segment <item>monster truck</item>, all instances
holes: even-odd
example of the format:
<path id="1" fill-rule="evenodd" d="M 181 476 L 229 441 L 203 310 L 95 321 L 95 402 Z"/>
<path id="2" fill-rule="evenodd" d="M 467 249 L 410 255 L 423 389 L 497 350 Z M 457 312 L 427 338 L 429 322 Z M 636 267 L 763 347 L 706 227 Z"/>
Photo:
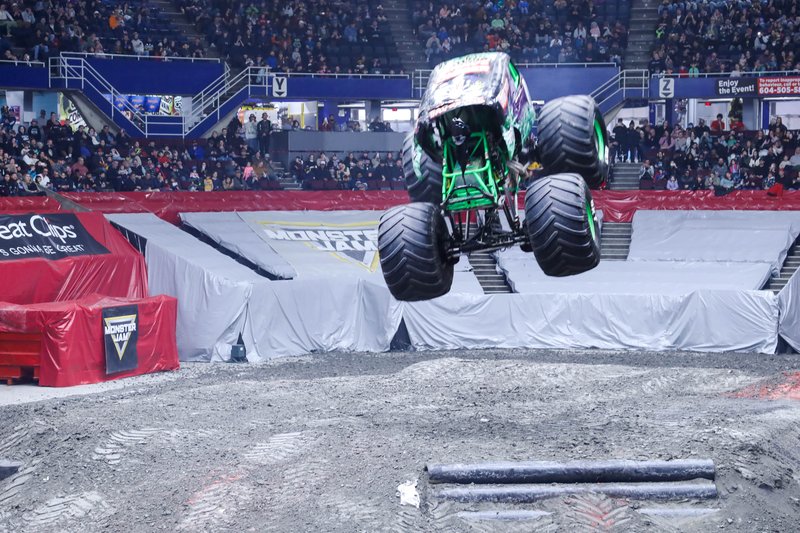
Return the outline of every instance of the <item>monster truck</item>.
<path id="1" fill-rule="evenodd" d="M 438 65 L 432 72 L 421 102 L 414 132 L 405 139 L 402 153 L 404 174 L 411 203 L 389 209 L 380 219 L 378 242 L 381 267 L 390 292 L 399 301 L 429 300 L 449 292 L 455 264 L 461 255 L 479 251 L 494 251 L 516 245 L 533 254 L 541 269 L 549 276 L 566 276 L 589 271 L 599 263 L 599 231 L 589 188 L 599 188 L 608 175 L 607 133 L 604 120 L 594 100 L 588 96 L 568 96 L 545 103 L 537 117 L 524 79 L 506 53 L 480 53 L 449 60 Z M 541 165 L 541 176 L 531 182 L 525 193 L 524 222 L 517 214 L 517 193 L 533 163 Z"/>

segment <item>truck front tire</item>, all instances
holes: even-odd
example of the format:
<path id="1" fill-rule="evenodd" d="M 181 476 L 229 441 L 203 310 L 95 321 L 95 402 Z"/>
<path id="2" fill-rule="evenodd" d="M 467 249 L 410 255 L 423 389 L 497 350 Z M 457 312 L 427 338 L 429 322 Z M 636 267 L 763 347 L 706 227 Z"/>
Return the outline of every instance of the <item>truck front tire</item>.
<path id="1" fill-rule="evenodd" d="M 399 301 L 418 301 L 431 299 L 446 294 L 450 290 L 453 278 L 454 266 L 447 258 L 447 246 L 449 242 L 449 234 L 447 225 L 438 205 L 422 202 L 418 202 L 394 207 L 386 212 L 381 218 L 379 226 L 378 243 L 381 266 L 386 283 L 392 295 Z"/>
<path id="2" fill-rule="evenodd" d="M 608 178 L 608 164 L 607 131 L 603 117 L 594 99 L 590 96 L 578 95 L 554 99 L 543 106 L 539 115 L 537 136 L 540 161 L 546 174 L 571 173 L 580 174 L 592 189 L 599 188 Z"/>
<path id="3" fill-rule="evenodd" d="M 586 183 L 579 174 L 554 174 L 535 180 L 527 189 L 525 199 L 525 224 L 532 250 L 539 265 L 546 275 L 560 277 L 583 273 L 597 266 L 600 259 L 600 249 L 599 244 L 600 230 L 595 215 L 591 195 Z"/>

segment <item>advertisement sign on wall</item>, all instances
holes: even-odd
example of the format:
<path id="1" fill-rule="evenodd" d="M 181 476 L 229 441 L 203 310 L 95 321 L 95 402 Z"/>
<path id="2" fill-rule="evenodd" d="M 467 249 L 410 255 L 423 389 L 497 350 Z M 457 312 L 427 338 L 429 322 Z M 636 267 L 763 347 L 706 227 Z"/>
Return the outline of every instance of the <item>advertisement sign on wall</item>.
<path id="1" fill-rule="evenodd" d="M 153 115 L 172 116 L 180 116 L 182 109 L 182 96 L 160 95 L 116 95 L 113 102 L 118 111 L 129 112 L 131 107 L 137 109 L 140 113 Z M 106 95 L 106 98 L 111 102 L 111 95 Z"/>
<path id="2" fill-rule="evenodd" d="M 74 214 L 58 214 L 40 215 L 8 215 L 0 216 L 0 260 L 16 260 L 34 258 L 42 258 L 55 260 L 73 256 L 107 254 L 108 250 L 95 240 L 82 225 Z"/>
<path id="3" fill-rule="evenodd" d="M 763 77 L 759 78 L 743 77 L 738 78 L 727 78 L 715 80 L 716 95 L 736 97 L 779 96 L 800 95 L 800 77 Z"/>

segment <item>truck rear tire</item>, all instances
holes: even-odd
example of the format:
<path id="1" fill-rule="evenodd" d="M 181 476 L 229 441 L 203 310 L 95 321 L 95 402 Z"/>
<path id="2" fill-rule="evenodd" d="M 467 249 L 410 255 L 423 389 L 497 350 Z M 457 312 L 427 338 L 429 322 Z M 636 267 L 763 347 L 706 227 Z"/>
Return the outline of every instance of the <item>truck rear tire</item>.
<path id="1" fill-rule="evenodd" d="M 439 205 L 442 201 L 442 165 L 436 162 L 420 147 L 414 141 L 413 133 L 405 138 L 402 153 L 403 171 L 410 202 L 427 202 Z M 419 177 L 415 170 L 415 158 L 418 159 Z"/>
<path id="2" fill-rule="evenodd" d="M 583 273 L 597 266 L 600 260 L 599 231 L 595 215 L 590 191 L 581 175 L 572 173 L 547 176 L 534 181 L 527 189 L 525 199 L 525 224 L 533 252 L 539 265 L 547 276 L 560 277 Z"/>
<path id="3" fill-rule="evenodd" d="M 392 295 L 399 301 L 418 301 L 431 299 L 446 294 L 450 290 L 453 278 L 454 266 L 447 258 L 447 247 L 449 240 L 448 228 L 438 205 L 422 202 L 418 202 L 395 207 L 389 210 L 381 217 L 378 235 L 378 245 L 381 266 L 386 283 Z"/>
<path id="4" fill-rule="evenodd" d="M 589 96 L 577 95 L 554 99 L 543 106 L 540 112 L 537 131 L 540 161 L 546 174 L 569 173 L 579 173 L 591 188 L 598 189 L 608 178 L 608 164 L 607 131 L 603 117 L 594 99 Z"/>

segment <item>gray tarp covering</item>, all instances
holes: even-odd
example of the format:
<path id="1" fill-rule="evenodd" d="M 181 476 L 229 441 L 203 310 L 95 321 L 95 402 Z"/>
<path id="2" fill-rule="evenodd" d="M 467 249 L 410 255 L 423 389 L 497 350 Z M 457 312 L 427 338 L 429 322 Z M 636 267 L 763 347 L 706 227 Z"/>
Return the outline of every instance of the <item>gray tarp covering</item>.
<path id="1" fill-rule="evenodd" d="M 380 275 L 353 274 L 368 268 L 335 259 L 338 268 L 327 277 L 310 275 L 301 279 L 302 273 L 319 271 L 305 265 L 327 260 L 326 252 L 301 243 L 284 258 L 298 273 L 298 280 L 272 281 L 265 279 L 182 231 L 149 215 L 110 215 L 111 219 L 148 239 L 147 256 L 152 291 L 169 293 L 179 298 L 179 340 L 183 355 L 195 358 L 225 357 L 224 349 L 242 332 L 250 361 L 322 350 L 385 351 L 403 319 L 413 345 L 421 349 L 500 347 L 584 348 L 774 352 L 777 344 L 778 298 L 769 291 L 727 290 L 674 290 L 675 276 L 662 270 L 662 276 L 671 276 L 655 295 L 632 290 L 617 292 L 586 284 L 578 291 L 578 278 L 569 278 L 554 290 L 512 295 L 488 295 L 455 291 L 431 302 L 399 303 L 390 297 Z M 721 282 L 751 284 L 769 265 L 742 265 L 742 272 Z M 618 271 L 621 278 L 632 276 L 631 271 Z M 319 218 L 306 218 L 309 224 L 319 224 Z M 692 268 L 670 264 L 674 268 Z"/>
<path id="2" fill-rule="evenodd" d="M 447 349 L 492 347 L 637 349 L 658 350 L 692 350 L 716 352 L 731 351 L 774 353 L 777 346 L 777 331 L 778 309 L 776 297 L 770 291 L 697 291 L 686 294 L 624 294 L 554 293 L 501 295 L 449 295 L 432 301 L 404 305 L 403 316 L 413 345 L 419 349 Z"/>
<path id="3" fill-rule="evenodd" d="M 779 333 L 795 351 L 800 352 L 800 270 L 797 270 L 792 276 L 787 284 L 780 292 L 778 296 L 780 315 Z"/>
<path id="4" fill-rule="evenodd" d="M 145 255 L 148 269 L 150 294 L 166 294 L 178 298 L 177 340 L 180 359 L 186 361 L 228 360 L 230 355 L 230 346 L 236 343 L 246 321 L 247 308 L 254 283 L 261 283 L 263 279 L 252 271 L 181 230 L 151 214 L 109 214 L 106 218 L 147 240 Z"/>
<path id="5" fill-rule="evenodd" d="M 324 280 L 270 281 L 174 226 L 150 214 L 108 215 L 109 219 L 147 240 L 146 255 L 151 294 L 170 294 L 178 299 L 178 343 L 181 360 L 229 360 L 231 345 L 236 343 L 241 332 L 248 350 L 248 359 L 255 362 L 267 358 L 336 350 L 361 351 L 386 351 L 400 323 L 399 304 L 391 298 L 386 287 L 351 276 L 341 276 Z"/>
<path id="6" fill-rule="evenodd" d="M 235 212 L 221 212 L 217 213 L 181 213 L 180 217 L 183 223 L 191 228 L 200 232 L 228 251 L 246 258 L 254 264 L 278 278 L 285 279 L 293 279 L 296 275 L 294 268 L 255 233 L 245 226 L 241 217 Z"/>
<path id="7" fill-rule="evenodd" d="M 800 213 L 787 211 L 642 211 L 635 212 L 632 226 L 633 234 L 628 261 L 703 261 L 726 262 L 769 262 L 774 273 L 778 273 L 788 251 L 800 232 Z"/>
<path id="8" fill-rule="evenodd" d="M 595 269 L 582 274 L 566 277 L 549 277 L 544 274 L 532 254 L 525 253 L 516 248 L 499 252 L 497 256 L 498 264 L 514 290 L 521 293 L 542 293 L 573 292 L 619 294 L 660 294 L 683 293 L 699 290 L 753 290 L 760 289 L 770 277 L 770 265 L 766 263 L 733 263 L 654 261 L 602 261 Z"/>
<path id="9" fill-rule="evenodd" d="M 400 306 L 390 295 L 387 288 L 353 277 L 334 280 L 315 279 L 304 281 L 279 281 L 260 283 L 254 287 L 247 324 L 245 343 L 257 351 L 261 358 L 267 358 L 337 350 L 379 352 L 388 350 L 392 339 L 400 324 L 401 318 Z"/>
<path id="10" fill-rule="evenodd" d="M 201 232 L 224 248 L 243 257 L 276 277 L 304 280 L 317 278 L 330 279 L 360 278 L 385 287 L 377 256 L 377 225 L 382 211 L 307 211 L 299 212 L 277 211 L 232 213 L 185 213 L 180 215 L 184 223 Z M 473 273 L 469 260 L 465 257 L 456 265 L 452 289 L 454 293 L 482 293 L 481 287 Z"/>

